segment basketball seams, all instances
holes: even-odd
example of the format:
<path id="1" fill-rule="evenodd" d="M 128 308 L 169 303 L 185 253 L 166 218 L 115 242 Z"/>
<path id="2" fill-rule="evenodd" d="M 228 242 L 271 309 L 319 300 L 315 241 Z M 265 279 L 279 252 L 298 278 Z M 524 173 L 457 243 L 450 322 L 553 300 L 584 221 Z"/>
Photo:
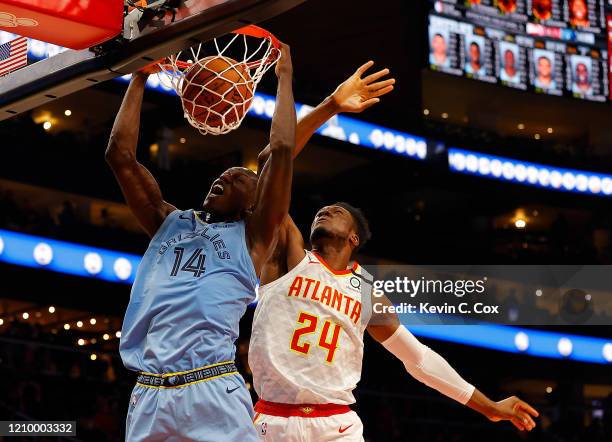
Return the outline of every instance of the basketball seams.
<path id="1" fill-rule="evenodd" d="M 225 56 L 206 57 L 188 69 L 184 74 L 184 81 L 181 92 L 183 97 L 184 107 L 189 119 L 197 124 L 205 124 L 214 127 L 238 124 L 248 109 L 247 103 L 251 103 L 253 96 L 253 82 L 245 65 Z"/>

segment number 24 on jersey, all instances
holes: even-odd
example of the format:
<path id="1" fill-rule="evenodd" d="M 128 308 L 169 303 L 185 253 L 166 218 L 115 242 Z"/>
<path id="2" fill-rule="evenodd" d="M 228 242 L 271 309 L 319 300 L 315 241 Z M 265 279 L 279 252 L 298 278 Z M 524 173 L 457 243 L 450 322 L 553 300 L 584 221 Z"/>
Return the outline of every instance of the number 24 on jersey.
<path id="1" fill-rule="evenodd" d="M 311 353 L 312 344 L 306 337 L 317 332 L 319 322 L 322 322 L 318 316 L 305 312 L 300 312 L 297 319 L 298 326 L 295 330 L 292 337 L 290 345 L 291 350 L 297 353 L 307 356 Z M 325 351 L 325 362 L 332 365 L 336 351 L 339 347 L 338 342 L 341 330 L 341 326 L 329 320 L 325 320 L 318 336 L 318 347 Z"/>

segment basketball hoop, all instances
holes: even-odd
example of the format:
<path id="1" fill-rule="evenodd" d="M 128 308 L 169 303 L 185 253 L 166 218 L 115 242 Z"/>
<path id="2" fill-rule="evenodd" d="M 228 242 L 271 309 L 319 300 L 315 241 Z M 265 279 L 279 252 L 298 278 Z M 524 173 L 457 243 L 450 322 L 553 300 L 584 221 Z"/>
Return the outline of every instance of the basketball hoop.
<path id="1" fill-rule="evenodd" d="M 216 38 L 171 56 L 159 65 L 161 70 L 159 75 L 167 75 L 173 88 L 180 97 L 185 116 L 189 123 L 203 134 L 223 135 L 239 127 L 251 105 L 257 86 L 265 74 L 280 59 L 280 42 L 273 34 L 253 24 L 239 29 L 225 36 Z"/>

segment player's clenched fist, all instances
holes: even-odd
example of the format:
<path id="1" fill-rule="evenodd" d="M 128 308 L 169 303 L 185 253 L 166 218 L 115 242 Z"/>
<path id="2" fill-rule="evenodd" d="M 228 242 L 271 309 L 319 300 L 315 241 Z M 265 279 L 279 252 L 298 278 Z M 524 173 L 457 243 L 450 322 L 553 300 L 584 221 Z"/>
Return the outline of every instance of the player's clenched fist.
<path id="1" fill-rule="evenodd" d="M 281 43 L 280 50 L 281 55 L 279 60 L 275 68 L 275 72 L 278 78 L 284 75 L 292 75 L 293 71 L 291 56 L 290 51 L 290 47 L 283 43 Z"/>

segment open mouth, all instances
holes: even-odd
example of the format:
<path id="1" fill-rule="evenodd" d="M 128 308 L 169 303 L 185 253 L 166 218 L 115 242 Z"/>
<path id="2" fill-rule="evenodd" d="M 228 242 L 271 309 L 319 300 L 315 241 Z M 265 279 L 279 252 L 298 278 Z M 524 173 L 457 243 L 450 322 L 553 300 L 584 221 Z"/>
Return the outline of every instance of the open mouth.
<path id="1" fill-rule="evenodd" d="M 215 183 L 211 188 L 211 194 L 216 195 L 223 195 L 224 191 L 224 187 L 223 184 L 219 183 Z"/>

